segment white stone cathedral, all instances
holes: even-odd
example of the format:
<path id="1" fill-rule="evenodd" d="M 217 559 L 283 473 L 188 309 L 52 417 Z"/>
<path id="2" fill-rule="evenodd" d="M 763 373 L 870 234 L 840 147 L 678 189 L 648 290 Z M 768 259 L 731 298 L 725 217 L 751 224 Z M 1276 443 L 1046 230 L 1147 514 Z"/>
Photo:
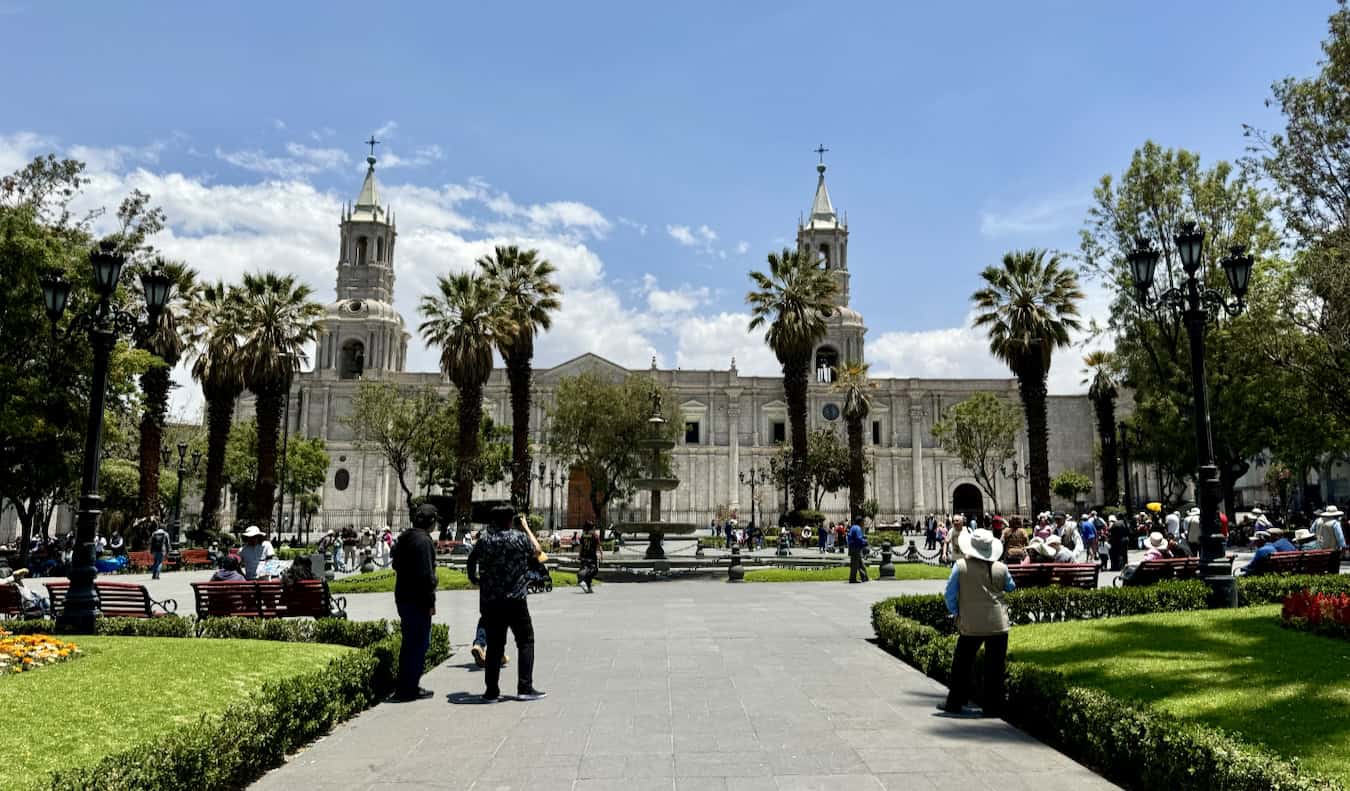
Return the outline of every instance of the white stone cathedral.
<path id="1" fill-rule="evenodd" d="M 399 486 L 378 451 L 353 445 L 351 429 L 342 421 L 362 380 L 393 381 L 401 385 L 431 387 L 452 396 L 453 386 L 438 372 L 407 372 L 404 367 L 410 335 L 393 302 L 397 226 L 393 215 L 380 201 L 373 155 L 355 204 L 344 206 L 341 213 L 335 301 L 327 306 L 313 371 L 298 376 L 289 400 L 286 427 L 291 436 L 323 436 L 332 462 L 322 494 L 324 528 L 404 523 Z M 685 422 L 684 437 L 673 453 L 674 471 L 683 483 L 665 498 L 666 520 L 706 524 L 715 514 L 735 510 L 743 521 L 751 517 L 751 488 L 740 483 L 741 474 L 766 467 L 788 432 L 782 378 L 740 375 L 733 359 L 727 369 L 711 370 L 627 369 L 604 358 L 602 349 L 548 368 L 536 368 L 531 426 L 540 442 L 558 381 L 588 370 L 618 379 L 637 372 L 649 375 L 674 391 Z M 935 443 L 930 428 L 945 408 L 978 392 L 990 392 L 1017 404 L 1017 387 L 1014 379 L 877 379 L 866 442 L 875 471 L 868 479 L 866 498 L 878 501 L 882 522 L 934 512 L 977 511 L 990 507 L 967 470 Z M 841 363 L 864 360 L 866 327 L 863 316 L 850 307 L 849 227 L 833 207 L 825 182 L 826 165 L 820 163 L 811 214 L 797 225 L 798 246 L 813 251 L 838 281 L 837 311 L 829 318 L 829 333 L 815 351 L 815 377 L 809 393 L 809 427 L 833 426 L 843 435 L 840 396 L 831 389 L 834 371 Z M 1084 472 L 1099 485 L 1091 407 L 1085 396 L 1050 397 L 1050 475 L 1069 468 Z M 550 491 L 536 479 L 531 496 L 536 510 L 549 513 L 551 499 L 558 527 L 574 527 L 585 509 L 585 483 L 561 472 L 569 484 Z M 509 426 L 511 418 L 505 370 L 496 370 L 485 388 L 485 413 L 500 425 Z M 776 523 L 784 497 L 772 485 L 756 487 L 758 519 Z M 1028 508 L 1028 483 L 1025 478 L 999 481 L 999 504 L 1008 512 L 1017 500 Z M 846 489 L 825 497 L 822 510 L 836 519 L 847 516 Z M 476 492 L 476 498 L 507 498 L 507 482 Z M 253 407 L 245 395 L 236 414 L 247 420 Z M 1020 467 L 1025 472 L 1025 439 L 1018 447 Z M 627 507 L 646 510 L 641 499 Z"/>

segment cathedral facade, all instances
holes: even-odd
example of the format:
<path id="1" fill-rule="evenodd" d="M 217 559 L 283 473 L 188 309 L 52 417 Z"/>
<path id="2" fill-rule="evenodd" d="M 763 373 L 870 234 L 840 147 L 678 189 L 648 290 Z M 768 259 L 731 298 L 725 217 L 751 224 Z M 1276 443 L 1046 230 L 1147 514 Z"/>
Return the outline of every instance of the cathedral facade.
<path id="1" fill-rule="evenodd" d="M 346 418 L 362 380 L 392 381 L 405 386 L 427 386 L 453 397 L 453 388 L 441 373 L 404 370 L 410 333 L 393 303 L 397 227 L 394 215 L 381 203 L 373 155 L 357 200 L 341 209 L 335 301 L 327 306 L 312 370 L 298 375 L 289 400 L 285 430 L 292 436 L 317 436 L 325 439 L 332 464 L 322 493 L 324 528 L 406 523 L 398 482 L 376 450 L 355 445 Z M 742 376 L 732 359 L 724 370 L 688 370 L 628 369 L 591 352 L 553 367 L 535 369 L 531 426 L 540 445 L 558 381 L 588 371 L 618 379 L 636 373 L 648 375 L 673 391 L 686 428 L 671 460 L 681 486 L 662 498 L 667 520 L 705 524 L 717 514 L 735 510 L 743 521 L 751 516 L 752 492 L 740 479 L 768 466 L 789 431 L 781 377 Z M 866 498 L 877 500 L 881 522 L 933 512 L 978 511 L 993 508 L 965 468 L 936 444 L 930 429 L 947 407 L 981 391 L 1018 404 L 1016 380 L 874 378 L 873 407 L 864 434 L 872 467 Z M 798 222 L 797 245 L 813 252 L 838 283 L 837 305 L 826 336 L 815 352 L 815 373 L 809 396 L 809 428 L 835 427 L 843 439 L 842 400 L 831 384 L 838 365 L 866 359 L 864 316 L 850 307 L 849 227 L 832 204 L 821 163 L 810 214 Z M 1092 411 L 1085 395 L 1050 397 L 1050 472 L 1075 469 L 1098 481 Z M 580 514 L 585 484 L 559 469 L 560 487 L 547 487 L 548 476 L 531 484 L 534 509 L 553 516 L 556 525 L 571 527 Z M 486 386 L 484 410 L 499 425 L 510 426 L 509 390 L 504 369 L 497 369 Z M 756 514 L 762 522 L 776 522 L 783 504 L 783 493 L 771 484 L 754 489 Z M 1025 475 L 998 481 L 998 500 L 1003 511 L 1030 503 Z M 847 516 L 847 489 L 825 497 L 821 509 L 835 519 Z M 508 481 L 475 493 L 476 498 L 507 498 Z M 253 412 L 247 394 L 236 413 L 245 420 Z M 1019 469 L 1026 471 L 1025 436 L 1018 443 Z M 645 494 L 627 507 L 646 510 Z"/>

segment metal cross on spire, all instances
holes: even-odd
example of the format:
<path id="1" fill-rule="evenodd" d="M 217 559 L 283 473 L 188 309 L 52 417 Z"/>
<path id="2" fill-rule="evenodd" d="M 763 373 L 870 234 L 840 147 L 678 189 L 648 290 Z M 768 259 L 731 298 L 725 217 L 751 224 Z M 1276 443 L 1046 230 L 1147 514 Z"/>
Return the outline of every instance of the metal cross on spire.
<path id="1" fill-rule="evenodd" d="M 813 151 L 818 154 L 819 158 L 819 163 L 823 165 L 823 154 L 831 150 L 827 148 L 821 143 L 818 148 Z"/>
<path id="2" fill-rule="evenodd" d="M 373 135 L 372 135 L 369 140 L 363 142 L 370 146 L 370 156 L 373 157 L 374 155 L 374 149 L 376 145 L 381 143 L 382 141 L 377 141 Z"/>

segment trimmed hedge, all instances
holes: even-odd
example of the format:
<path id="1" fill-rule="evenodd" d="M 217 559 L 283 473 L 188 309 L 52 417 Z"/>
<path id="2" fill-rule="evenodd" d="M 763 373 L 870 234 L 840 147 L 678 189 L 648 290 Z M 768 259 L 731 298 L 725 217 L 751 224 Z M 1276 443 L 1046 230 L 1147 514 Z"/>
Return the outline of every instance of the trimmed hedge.
<path id="1" fill-rule="evenodd" d="M 168 617 L 155 618 L 97 618 L 95 622 L 95 634 L 103 636 L 169 637 L 193 637 L 194 621 L 191 617 Z M 60 634 L 54 619 L 44 619 L 4 621 L 4 628 L 15 634 Z"/>
<path id="2" fill-rule="evenodd" d="M 1263 604 L 1282 603 L 1286 597 L 1300 592 L 1321 593 L 1333 595 L 1350 592 L 1350 575 L 1262 575 L 1250 577 L 1238 577 L 1239 603 L 1243 606 Z"/>
<path id="3" fill-rule="evenodd" d="M 1208 588 L 1200 581 L 1178 581 L 1140 587 L 1083 589 L 1054 586 L 1016 590 L 1005 597 L 1012 623 L 1021 624 L 1091 619 L 1201 609 L 1205 608 Z M 873 607 L 873 624 L 875 629 L 879 613 L 888 609 L 898 615 L 935 629 L 944 634 L 954 634 L 956 624 L 947 611 L 942 594 L 902 596 L 877 602 Z"/>
<path id="4" fill-rule="evenodd" d="M 1343 786 L 1332 779 L 1301 773 L 1297 765 L 1245 744 L 1241 739 L 1223 731 L 1186 722 L 1146 707 L 1139 708 L 1103 692 L 1072 686 L 1061 673 L 1012 660 L 1007 669 L 1005 716 L 1010 722 L 1127 788 L 1179 791 L 1343 791 Z M 879 642 L 892 653 L 941 683 L 948 684 L 956 638 L 900 615 L 880 601 L 872 613 Z M 977 692 L 983 688 L 978 678 L 972 688 Z"/>
<path id="5" fill-rule="evenodd" d="M 62 771 L 50 777 L 42 787 L 56 791 L 153 791 L 186 788 L 211 791 L 242 788 L 283 762 L 286 756 L 378 701 L 394 688 L 401 642 L 395 621 L 353 622 L 337 619 L 309 621 L 210 619 L 204 625 L 212 638 L 254 639 L 341 644 L 359 649 L 338 657 L 321 669 L 303 675 L 265 682 L 256 694 L 215 716 L 206 716 L 151 743 L 138 744 L 87 767 Z M 185 618 L 99 619 L 99 634 L 132 634 L 191 638 L 192 621 Z M 429 670 L 450 656 L 449 629 L 443 624 L 434 624 L 425 666 Z M 185 634 L 157 634 L 152 627 L 133 627 L 129 624 L 153 624 L 177 620 L 188 627 Z M 26 631 L 39 621 L 22 622 Z"/>

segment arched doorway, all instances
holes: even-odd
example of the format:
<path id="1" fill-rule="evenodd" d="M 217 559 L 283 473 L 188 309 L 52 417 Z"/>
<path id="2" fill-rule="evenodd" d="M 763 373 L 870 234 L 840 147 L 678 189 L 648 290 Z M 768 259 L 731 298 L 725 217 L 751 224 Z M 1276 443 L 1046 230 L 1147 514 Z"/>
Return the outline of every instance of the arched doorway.
<path id="1" fill-rule="evenodd" d="M 975 485 L 970 483 L 962 483 L 955 488 L 952 495 L 952 514 L 960 514 L 968 517 L 975 516 L 982 516 L 984 512 L 982 491 Z"/>
<path id="2" fill-rule="evenodd" d="M 583 467 L 573 467 L 570 472 L 566 495 L 566 511 L 563 527 L 568 530 L 579 530 L 586 521 L 596 521 L 594 509 L 590 501 L 591 479 Z"/>
<path id="3" fill-rule="evenodd" d="M 364 369 L 364 344 L 358 340 L 348 340 L 341 349 L 339 372 L 339 379 L 361 379 Z"/>

